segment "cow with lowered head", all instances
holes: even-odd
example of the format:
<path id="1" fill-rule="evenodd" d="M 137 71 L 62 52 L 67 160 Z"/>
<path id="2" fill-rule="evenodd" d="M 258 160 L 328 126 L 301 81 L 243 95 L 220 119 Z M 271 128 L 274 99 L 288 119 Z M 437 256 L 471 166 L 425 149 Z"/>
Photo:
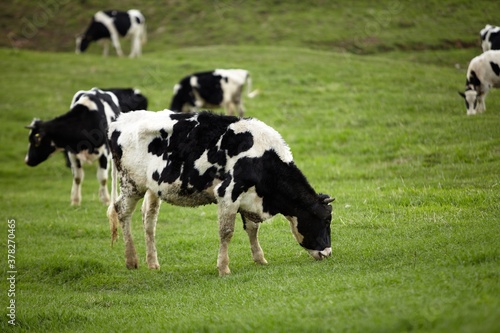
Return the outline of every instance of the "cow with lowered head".
<path id="1" fill-rule="evenodd" d="M 130 89 L 113 89 L 109 91 L 105 91 L 94 88 L 89 91 L 80 91 L 75 94 L 70 107 L 70 111 L 51 120 L 45 121 L 36 118 L 26 128 L 30 129 L 28 152 L 24 162 L 29 166 L 36 166 L 46 160 L 57 151 L 64 151 L 71 167 L 73 175 L 73 183 L 71 193 L 71 205 L 77 205 L 81 204 L 81 186 L 84 176 L 82 164 L 86 162 L 91 163 L 98 160 L 97 177 L 100 183 L 99 194 L 100 199 L 106 204 L 110 201 L 107 187 L 108 169 L 108 164 L 110 157 L 109 150 L 107 146 L 106 131 L 109 123 L 114 120 L 121 111 L 129 111 L 139 108 L 147 108 L 147 99 L 138 90 Z"/>
<path id="2" fill-rule="evenodd" d="M 150 269 L 159 269 L 155 241 L 155 229 L 161 201 L 180 206 L 196 206 L 214 203 L 218 204 L 218 218 L 220 245 L 217 263 L 220 276 L 230 274 L 228 247 L 233 235 L 236 215 L 240 214 L 250 242 L 253 261 L 262 264 L 267 263 L 257 237 L 260 223 L 277 214 L 282 214 L 289 220 L 292 232 L 298 242 L 315 259 L 320 260 L 331 255 L 330 227 L 332 208 L 329 203 L 334 200 L 327 195 L 316 193 L 293 161 L 291 151 L 278 132 L 256 119 L 242 119 L 231 116 L 216 115 L 208 112 L 194 113 L 176 113 L 168 110 L 157 112 L 137 111 L 120 115 L 117 120 L 109 125 L 108 135 L 113 158 L 112 201 L 108 210 L 113 243 L 117 236 L 117 224 L 121 224 L 125 245 L 126 267 L 137 268 L 138 260 L 131 233 L 131 217 L 138 201 L 143 198 L 142 215 L 146 238 L 147 263 Z M 114 200 L 117 172 L 120 180 L 120 196 Z"/>
<path id="3" fill-rule="evenodd" d="M 107 56 L 109 52 L 109 41 L 110 39 L 116 51 L 118 56 L 123 56 L 123 52 L 119 40 L 120 37 L 130 37 L 132 41 L 132 45 L 131 49 L 130 58 L 142 56 L 142 46 L 146 41 L 147 35 L 144 16 L 139 10 L 131 9 L 126 12 L 113 10 L 103 11 L 99 11 L 94 15 L 90 24 L 83 35 L 79 35 L 76 39 L 76 53 L 78 54 L 85 51 L 91 42 L 102 40 L 104 44 L 103 56 Z"/>
<path id="4" fill-rule="evenodd" d="M 491 88 L 500 88 L 500 50 L 491 50 L 485 52 L 471 60 L 467 71 L 465 92 L 458 92 L 464 98 L 468 115 L 474 115 L 478 113 L 482 113 L 486 110 L 485 99 L 488 93 Z"/>
<path id="5" fill-rule="evenodd" d="M 244 110 L 242 97 L 243 93 L 243 86 L 247 83 L 247 96 L 251 98 L 255 97 L 259 91 L 251 91 L 251 78 L 248 71 L 241 69 L 217 69 L 213 71 L 201 72 L 192 74 L 183 78 L 179 83 L 174 86 L 173 96 L 170 107 L 170 110 L 178 112 L 196 112 L 201 108 L 217 108 L 221 107 L 225 109 L 227 115 L 234 115 L 236 111 L 241 118 L 244 114 Z"/>

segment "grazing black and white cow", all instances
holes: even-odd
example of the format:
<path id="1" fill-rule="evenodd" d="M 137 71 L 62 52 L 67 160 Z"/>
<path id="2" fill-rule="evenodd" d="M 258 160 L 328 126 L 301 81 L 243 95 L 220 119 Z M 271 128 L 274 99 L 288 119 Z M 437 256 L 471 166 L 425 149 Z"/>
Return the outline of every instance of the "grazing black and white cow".
<path id="1" fill-rule="evenodd" d="M 460 92 L 459 93 L 465 100 L 467 115 L 473 115 L 484 112 L 486 110 L 485 99 L 488 93 L 491 88 L 500 88 L 500 50 L 491 50 L 485 52 L 478 56 L 472 59 L 469 65 L 467 73 L 465 91 L 464 93 Z"/>
<path id="2" fill-rule="evenodd" d="M 488 24 L 480 32 L 482 50 L 485 52 L 491 50 L 500 50 L 500 27 L 496 26 L 493 26 Z"/>
<path id="3" fill-rule="evenodd" d="M 148 102 L 147 98 L 143 95 L 139 89 L 129 88 L 93 88 L 90 90 L 100 90 L 113 93 L 117 97 L 119 104 L 121 112 L 125 112 L 137 110 L 146 110 L 148 107 Z M 70 107 L 78 100 L 80 96 L 88 92 L 89 91 L 80 91 L 75 94 L 71 103 Z"/>
<path id="4" fill-rule="evenodd" d="M 112 89 L 114 93 L 93 88 L 89 91 L 80 91 L 75 94 L 70 107 L 70 111 L 65 114 L 48 121 L 43 121 L 35 118 L 27 128 L 31 130 L 29 136 L 29 146 L 25 161 L 28 166 L 36 166 L 44 161 L 57 151 L 64 150 L 73 174 L 73 183 L 71 193 L 71 205 L 77 205 L 81 204 L 81 186 L 84 176 L 82 163 L 87 162 L 91 163 L 97 160 L 99 162 L 97 176 L 100 183 L 99 197 L 106 204 L 110 201 L 107 187 L 108 165 L 110 155 L 106 137 L 107 126 L 122 111 L 129 111 L 143 106 L 147 108 L 147 99 L 135 89 Z"/>
<path id="5" fill-rule="evenodd" d="M 76 42 L 76 54 L 83 52 L 88 48 L 90 43 L 94 41 L 103 40 L 104 44 L 103 56 L 107 56 L 109 52 L 109 41 L 110 39 L 118 55 L 123 56 L 119 38 L 122 37 L 130 37 L 132 42 L 130 57 L 139 57 L 142 53 L 142 46 L 146 41 L 147 35 L 144 15 L 138 10 L 132 9 L 126 12 L 113 10 L 103 11 L 99 11 L 94 15 L 90 24 L 84 34 L 77 37 Z"/>
<path id="6" fill-rule="evenodd" d="M 216 108 L 221 107 L 225 108 L 227 115 L 234 115 L 236 111 L 241 118 L 244 113 L 243 101 L 242 98 L 243 87 L 247 82 L 247 96 L 250 98 L 256 97 L 258 90 L 251 92 L 251 78 L 248 71 L 241 69 L 217 69 L 213 71 L 201 72 L 184 77 L 179 83 L 174 86 L 173 95 L 170 107 L 171 111 L 182 112 L 196 112 L 201 108 Z"/>
<path id="7" fill-rule="evenodd" d="M 116 121 L 110 124 L 108 132 L 113 159 L 113 184 L 119 172 L 121 195 L 107 208 L 113 242 L 117 236 L 117 224 L 121 225 L 125 242 L 126 267 L 137 268 L 138 261 L 131 233 L 131 217 L 138 201 L 143 197 L 142 214 L 146 237 L 147 262 L 150 269 L 159 268 L 155 243 L 155 228 L 161 200 L 180 206 L 195 206 L 217 203 L 220 244 L 217 265 L 220 276 L 230 274 L 228 247 L 233 234 L 236 215 L 240 213 L 250 240 L 253 261 L 262 264 L 267 263 L 258 240 L 259 223 L 277 214 L 282 214 L 289 220 L 294 237 L 315 259 L 320 260 L 331 255 L 330 227 L 332 207 L 328 204 L 334 200 L 327 195 L 317 194 L 294 163 L 290 149 L 277 131 L 255 119 L 242 119 L 232 116 L 216 115 L 208 112 L 194 113 L 176 113 L 169 110 L 157 112 L 137 111 L 120 115 Z M 113 185 L 112 200 L 116 192 Z"/>

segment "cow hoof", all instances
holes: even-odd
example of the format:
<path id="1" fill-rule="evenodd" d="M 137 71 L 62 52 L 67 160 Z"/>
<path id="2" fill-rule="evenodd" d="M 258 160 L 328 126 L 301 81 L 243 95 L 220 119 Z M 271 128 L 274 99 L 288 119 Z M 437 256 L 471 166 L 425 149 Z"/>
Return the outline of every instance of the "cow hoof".
<path id="1" fill-rule="evenodd" d="M 259 260 L 255 260 L 255 263 L 261 265 L 267 265 L 268 263 L 266 259 L 263 258 Z"/>
<path id="2" fill-rule="evenodd" d="M 224 269 L 219 269 L 219 276 L 221 277 L 226 276 L 231 274 L 230 269 L 228 268 Z"/>
<path id="3" fill-rule="evenodd" d="M 130 261 L 132 262 L 127 262 L 126 265 L 127 268 L 130 269 L 137 269 L 138 267 L 138 262 L 136 261 Z"/>
<path id="4" fill-rule="evenodd" d="M 153 269 L 158 270 L 160 269 L 160 265 L 157 263 L 153 264 L 148 264 L 149 269 Z"/>

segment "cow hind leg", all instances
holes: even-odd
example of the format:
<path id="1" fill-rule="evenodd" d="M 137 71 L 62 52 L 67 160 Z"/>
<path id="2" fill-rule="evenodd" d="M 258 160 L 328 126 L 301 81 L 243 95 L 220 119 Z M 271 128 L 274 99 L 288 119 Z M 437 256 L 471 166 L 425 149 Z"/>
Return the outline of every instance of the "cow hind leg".
<path id="1" fill-rule="evenodd" d="M 219 275 L 222 276 L 229 275 L 230 273 L 229 264 L 228 247 L 234 232 L 234 228 L 236 215 L 236 211 L 233 212 L 227 205 L 219 203 L 218 208 L 219 234 L 220 240 L 219 255 L 218 253 L 217 267 L 219 271 Z"/>
<path id="2" fill-rule="evenodd" d="M 108 157 L 104 154 L 99 157 L 99 164 L 97 170 L 97 178 L 99 182 L 99 197 L 102 202 L 106 205 L 108 205 L 110 200 L 107 184 L 108 174 Z"/>
<path id="3" fill-rule="evenodd" d="M 123 235 L 125 246 L 126 267 L 130 269 L 136 269 L 138 266 L 138 259 L 131 232 L 131 219 L 137 203 L 141 197 L 131 196 L 127 196 L 123 195 L 123 190 L 122 193 L 118 198 L 114 205 L 108 211 L 108 215 L 110 219 L 110 225 L 115 222 L 111 220 L 113 218 L 117 218 L 122 228 Z M 116 217 L 112 216 L 116 213 Z"/>
<path id="4" fill-rule="evenodd" d="M 146 257 L 147 262 L 150 269 L 159 269 L 160 267 L 157 257 L 157 252 L 155 242 L 155 233 L 158 214 L 160 207 L 161 201 L 152 191 L 147 191 L 145 195 L 141 209 L 145 234 L 147 256 Z"/>
<path id="5" fill-rule="evenodd" d="M 254 262 L 264 265 L 268 263 L 264 256 L 264 253 L 259 243 L 258 238 L 259 223 L 256 223 L 247 219 L 242 215 L 242 218 L 244 223 L 244 227 L 249 237 L 251 248 L 252 255 Z"/>

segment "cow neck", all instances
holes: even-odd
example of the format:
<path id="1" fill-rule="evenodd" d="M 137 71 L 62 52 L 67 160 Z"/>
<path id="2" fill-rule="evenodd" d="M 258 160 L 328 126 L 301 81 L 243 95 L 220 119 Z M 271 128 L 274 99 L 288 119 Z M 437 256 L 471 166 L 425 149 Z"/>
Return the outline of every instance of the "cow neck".
<path id="1" fill-rule="evenodd" d="M 93 122 L 91 115 L 87 107 L 77 104 L 70 111 L 51 120 L 43 123 L 44 130 L 51 136 L 58 147 L 61 147 L 71 142 L 76 142 L 89 139 L 88 134 L 95 127 L 89 127 L 89 124 Z M 96 111 L 94 115 L 98 117 L 98 113 Z"/>
<path id="2" fill-rule="evenodd" d="M 286 216 L 297 216 L 305 210 L 311 210 L 314 205 L 318 203 L 318 196 L 310 185 L 305 177 L 293 162 L 284 165 L 271 175 L 272 179 L 273 187 L 271 195 L 272 199 L 270 202 L 272 207 L 270 208 Z"/>

